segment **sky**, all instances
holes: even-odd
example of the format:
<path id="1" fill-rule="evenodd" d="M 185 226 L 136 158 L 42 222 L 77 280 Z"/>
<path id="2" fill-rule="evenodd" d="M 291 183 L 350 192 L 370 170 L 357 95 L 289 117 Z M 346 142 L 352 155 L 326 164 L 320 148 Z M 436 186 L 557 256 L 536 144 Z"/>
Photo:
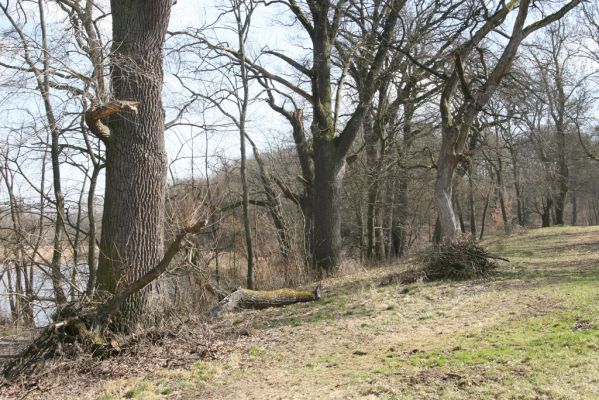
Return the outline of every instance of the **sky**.
<path id="1" fill-rule="evenodd" d="M 190 156 L 191 149 L 187 144 L 194 142 L 194 155 L 205 153 L 205 134 L 209 136 L 209 145 L 213 148 L 207 152 L 234 158 L 239 158 L 239 134 L 232 128 L 228 133 L 224 132 L 214 133 L 187 127 L 183 127 L 167 134 L 171 140 L 167 140 L 168 152 L 173 156 Z M 269 145 L 288 140 L 274 131 L 278 130 L 286 130 L 286 125 L 278 116 L 268 110 L 266 104 L 259 102 L 254 102 L 251 106 L 248 116 L 248 132 L 261 149 L 266 150 Z M 169 31 L 181 31 L 188 27 L 197 28 L 211 23 L 217 19 L 220 13 L 220 8 L 216 5 L 225 2 L 199 2 L 191 0 L 180 0 L 173 6 Z M 260 43 L 275 48 L 286 41 L 287 32 L 271 23 L 272 14 L 261 12 L 256 14 L 248 42 L 253 43 Z M 211 112 L 201 115 L 201 110 L 197 107 L 194 115 L 187 115 L 189 119 L 199 119 L 204 122 L 219 124 L 223 122 L 223 116 L 217 112 Z M 233 32 L 222 29 L 208 31 L 208 35 L 212 37 L 214 41 L 226 41 L 233 47 L 237 39 Z M 168 100 L 169 93 L 180 93 L 181 89 L 175 77 L 166 75 L 164 89 Z M 189 160 L 177 163 L 176 170 L 179 175 L 183 176 L 190 173 L 190 165 Z M 197 91 L 213 89 L 196 87 Z M 194 135 L 199 134 L 204 137 L 192 139 Z M 185 143 L 185 148 L 181 152 L 181 143 Z M 201 158 L 197 160 L 203 164 L 205 160 Z M 255 51 L 249 43 L 250 52 Z M 213 164 L 219 161 L 213 158 Z M 232 107 L 231 112 L 236 113 Z M 252 91 L 256 93 L 257 88 Z"/>
<path id="2" fill-rule="evenodd" d="M 233 130 L 217 132 L 205 130 L 197 127 L 182 126 L 170 129 L 165 133 L 169 164 L 169 181 L 188 178 L 193 174 L 196 178 L 205 174 L 205 153 L 209 158 L 209 165 L 216 170 L 223 159 L 239 159 L 239 134 Z M 31 115 L 37 115 L 38 120 L 43 122 L 44 116 L 43 107 L 35 90 L 30 88 L 26 92 L 22 87 L 0 88 L 0 103 L 3 107 L 0 129 L 0 144 L 8 139 L 13 142 L 19 139 L 7 126 L 20 127 L 21 121 L 32 120 Z M 274 113 L 268 111 L 266 105 L 261 102 L 254 102 L 251 106 L 248 121 L 248 132 L 261 149 L 266 151 L 271 145 L 276 146 L 283 145 L 290 140 L 289 135 L 279 133 L 286 130 L 286 123 Z M 169 31 L 180 31 L 190 27 L 197 28 L 214 22 L 220 13 L 218 4 L 226 3 L 219 0 L 215 2 L 200 2 L 192 0 L 178 0 L 172 10 L 169 27 Z M 256 42 L 276 48 L 290 39 L 288 30 L 276 24 L 271 23 L 273 16 L 270 12 L 273 8 L 269 8 L 267 12 L 260 12 L 254 19 L 249 42 Z M 167 61 L 163 95 L 168 121 L 173 118 L 177 104 L 186 99 L 178 82 L 169 72 L 169 62 Z M 68 197 L 75 199 L 78 195 L 80 186 L 83 179 L 80 171 L 70 165 L 63 165 L 63 184 Z M 222 124 L 223 116 L 213 111 L 203 112 L 199 105 L 186 114 L 181 122 L 191 122 L 203 124 Z M 64 23 L 65 14 L 49 1 L 46 11 L 46 16 L 50 29 L 55 23 L 54 31 L 62 35 L 60 25 Z M 38 155 L 22 159 L 28 176 L 35 182 L 41 175 L 41 166 Z M 229 30 L 213 30 L 210 34 L 215 40 L 235 42 L 236 38 Z M 33 199 L 39 197 L 22 178 L 17 183 L 20 188 L 22 197 Z M 25 6 L 28 12 L 34 17 L 29 19 L 29 23 L 38 16 L 37 5 L 29 1 Z M 73 70 L 81 67 L 84 74 L 87 63 L 83 63 L 79 67 L 76 55 L 66 61 Z M 101 21 L 101 26 L 106 32 L 106 37 L 110 36 L 110 19 L 106 18 Z M 4 31 L 10 26 L 2 14 L 0 20 L 0 30 Z M 9 55 L 0 53 L 0 61 L 15 62 Z M 96 191 L 100 196 L 103 192 L 103 177 L 101 177 Z M 39 38 L 39 31 L 32 28 L 27 34 Z M 55 97 L 57 111 L 62 107 L 61 99 Z M 0 202 L 5 198 L 5 191 L 0 186 Z M 0 66 L 0 83 L 6 72 Z M 249 46 L 250 51 L 257 51 L 260 49 L 253 49 Z M 41 129 L 40 125 L 30 129 Z M 72 114 L 77 109 L 70 109 Z M 192 166 L 192 155 L 195 161 Z"/>
<path id="3" fill-rule="evenodd" d="M 166 136 L 169 159 L 169 180 L 184 179 L 192 174 L 196 177 L 204 175 L 204 154 L 208 154 L 210 166 L 217 168 L 221 158 L 235 159 L 239 157 L 239 135 L 233 130 L 215 132 L 189 126 L 182 126 L 167 131 Z M 279 15 L 280 8 L 272 7 L 262 8 L 254 17 L 247 48 L 251 54 L 256 54 L 265 46 L 274 49 L 284 49 L 287 55 L 295 56 L 309 47 L 305 42 L 306 38 L 298 34 L 299 29 L 291 29 L 284 25 L 285 17 Z M 283 146 L 292 144 L 288 124 L 262 102 L 253 102 L 249 111 L 248 131 L 261 149 L 266 150 L 271 146 Z M 172 10 L 169 31 L 179 31 L 189 27 L 199 28 L 215 21 L 220 13 L 220 5 L 226 4 L 223 0 L 210 1 L 178 0 Z M 23 111 L 14 111 L 24 107 L 34 114 L 44 115 L 40 102 L 35 100 L 35 96 L 19 94 L 18 100 L 13 96 L 3 96 L 3 92 L 0 88 L 0 104 L 4 110 L 2 117 L 4 124 L 12 120 L 27 119 Z M 175 78 L 167 72 L 165 76 L 164 93 L 164 103 L 167 109 L 167 121 L 173 117 L 173 106 L 185 99 L 181 94 L 182 90 Z M 185 116 L 185 121 L 203 124 L 221 124 L 224 120 L 222 115 L 213 111 L 202 113 L 201 106 L 191 108 L 190 113 Z M 81 180 L 81 176 L 74 167 L 64 166 L 64 180 L 70 194 L 76 197 Z M 232 32 L 222 29 L 210 31 L 210 36 L 215 40 L 227 41 L 233 45 L 237 40 Z M 48 12 L 48 19 L 55 22 L 62 21 L 64 14 L 55 10 L 49 1 Z M 29 167 L 32 178 L 39 174 L 39 163 L 32 159 Z M 102 26 L 109 36 L 110 22 L 108 18 L 103 20 Z M 4 31 L 8 22 L 0 16 L 0 29 Z M 0 139 L 9 134 L 7 130 L 0 127 Z M 32 14 L 36 13 L 34 2 L 28 2 L 26 7 L 32 7 Z M 103 193 L 103 182 L 100 182 L 97 193 Z M 281 65 L 271 64 L 273 69 L 283 69 Z M 24 192 L 27 191 L 27 183 L 21 182 Z M 196 90 L 208 90 L 212 88 L 202 88 L 198 85 Z M 173 67 L 167 62 L 167 71 Z M 257 93 L 259 89 L 254 86 L 253 93 Z M 4 193 L 0 187 L 0 199 Z M 191 164 L 193 155 L 195 162 Z"/>

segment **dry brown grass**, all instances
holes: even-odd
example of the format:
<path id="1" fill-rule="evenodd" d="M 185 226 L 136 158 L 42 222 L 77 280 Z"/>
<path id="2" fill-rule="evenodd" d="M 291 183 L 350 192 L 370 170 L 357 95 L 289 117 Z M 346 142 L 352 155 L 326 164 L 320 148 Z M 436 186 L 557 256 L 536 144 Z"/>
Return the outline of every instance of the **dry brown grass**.
<path id="1" fill-rule="evenodd" d="M 285 308 L 235 313 L 207 326 L 187 324 L 184 333 L 125 357 L 89 365 L 95 372 L 73 371 L 68 376 L 55 370 L 55 380 L 40 382 L 40 388 L 28 393 L 29 398 L 136 399 L 170 398 L 183 399 L 295 399 L 318 398 L 347 399 L 533 399 L 570 399 L 599 398 L 599 301 L 599 227 L 534 230 L 486 242 L 492 252 L 510 258 L 511 262 L 501 264 L 498 275 L 490 280 L 379 286 L 383 278 L 397 272 L 401 265 L 364 271 L 359 265 L 345 266 L 356 273 L 323 280 L 323 299 L 319 302 L 293 305 Z M 207 337 L 215 350 L 207 360 L 191 352 L 202 347 L 202 339 Z M 102 376 L 102 367 L 116 372 Z M 135 364 L 144 359 L 145 365 Z"/>

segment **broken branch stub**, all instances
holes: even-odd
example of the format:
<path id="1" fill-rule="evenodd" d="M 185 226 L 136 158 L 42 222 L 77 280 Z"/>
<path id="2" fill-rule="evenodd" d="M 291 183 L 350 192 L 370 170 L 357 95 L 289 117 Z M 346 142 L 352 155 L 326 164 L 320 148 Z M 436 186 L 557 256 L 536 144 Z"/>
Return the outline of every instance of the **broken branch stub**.
<path id="1" fill-rule="evenodd" d="M 118 112 L 127 111 L 131 112 L 134 116 L 138 114 L 138 110 L 139 102 L 134 101 L 116 100 L 105 104 L 97 106 L 85 112 L 85 120 L 91 132 L 106 144 L 110 138 L 110 131 L 109 127 L 102 123 L 101 119 L 109 116 Z"/>

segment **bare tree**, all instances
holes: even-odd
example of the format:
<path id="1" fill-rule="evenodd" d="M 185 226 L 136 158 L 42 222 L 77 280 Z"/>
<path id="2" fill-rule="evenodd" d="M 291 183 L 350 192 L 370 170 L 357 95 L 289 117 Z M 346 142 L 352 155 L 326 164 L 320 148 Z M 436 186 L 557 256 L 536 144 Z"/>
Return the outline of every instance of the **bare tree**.
<path id="1" fill-rule="evenodd" d="M 440 109 L 442 120 L 442 142 L 437 164 L 437 179 L 435 185 L 435 193 L 439 216 L 439 240 L 450 241 L 458 234 L 459 226 L 452 205 L 452 184 L 454 173 L 459 163 L 469 156 L 464 152 L 467 139 L 475 119 L 494 94 L 502 80 L 509 71 L 521 42 L 532 33 L 558 20 L 579 4 L 579 0 L 570 1 L 558 11 L 528 25 L 526 23 L 531 2 L 526 0 L 518 3 L 518 14 L 513 24 L 511 36 L 494 66 L 475 88 L 472 81 L 468 83 L 464 68 L 464 63 L 482 40 L 503 23 L 515 3 L 501 3 L 498 7 L 473 34 L 467 41 L 458 48 L 454 54 L 454 68 L 446 82 L 440 100 Z M 459 87 L 462 100 L 458 100 L 457 91 Z M 453 109 L 452 102 L 460 101 Z"/>
<path id="2" fill-rule="evenodd" d="M 50 145 L 51 151 L 52 179 L 56 212 L 53 241 L 53 253 L 50 267 L 52 272 L 51 276 L 55 299 L 58 304 L 63 304 L 68 300 L 61 285 L 61 271 L 63 244 L 62 239 L 65 227 L 65 210 L 64 195 L 62 189 L 60 161 L 60 138 L 62 134 L 51 99 L 50 66 L 52 54 L 49 47 L 45 13 L 46 11 L 44 2 L 40 0 L 37 4 L 39 19 L 39 26 L 41 33 L 41 43 L 35 43 L 39 48 L 40 55 L 38 59 L 31 48 L 32 44 L 28 36 L 13 15 L 7 4 L 0 4 L 0 8 L 16 34 L 21 45 L 23 58 L 24 66 L 7 65 L 10 68 L 31 73 L 35 81 L 36 88 L 42 100 L 51 141 Z"/>

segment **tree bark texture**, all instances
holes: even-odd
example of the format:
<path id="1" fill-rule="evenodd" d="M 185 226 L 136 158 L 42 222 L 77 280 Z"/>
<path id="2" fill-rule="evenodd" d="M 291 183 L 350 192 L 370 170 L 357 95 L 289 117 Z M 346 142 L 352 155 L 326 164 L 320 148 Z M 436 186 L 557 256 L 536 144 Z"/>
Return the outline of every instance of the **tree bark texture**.
<path id="1" fill-rule="evenodd" d="M 271 307 L 278 307 L 301 302 L 318 301 L 321 296 L 321 289 L 318 285 L 313 291 L 299 290 L 291 289 L 287 288 L 269 291 L 260 291 L 244 289 L 237 289 L 217 304 L 209 311 L 209 316 L 218 317 L 225 313 L 233 311 L 236 309 L 261 309 Z"/>
<path id="2" fill-rule="evenodd" d="M 453 148 L 450 144 L 445 143 L 451 135 L 444 133 L 442 140 L 443 142 L 437 166 L 437 176 L 434 188 L 434 195 L 438 210 L 439 232 L 437 239 L 444 242 L 453 240 L 459 229 L 458 222 L 452 206 L 452 183 L 455 170 L 458 164 L 457 156 L 451 152 Z"/>
<path id="3" fill-rule="evenodd" d="M 122 112 L 111 115 L 107 124 L 110 130 L 110 137 L 106 144 L 106 184 L 97 283 L 98 290 L 113 293 L 137 279 L 160 261 L 163 251 L 166 160 L 164 141 L 164 112 L 161 100 L 161 92 L 163 80 L 163 46 L 172 2 L 168 0 L 136 0 L 122 1 L 112 0 L 113 36 L 111 78 L 114 98 L 139 103 L 137 112 Z M 121 309 L 124 324 L 135 322 L 143 311 L 148 290 L 141 290 L 128 298 Z"/>
<path id="4" fill-rule="evenodd" d="M 340 231 L 341 219 L 341 192 L 343 177 L 345 169 L 345 160 L 339 161 L 336 154 L 335 141 L 327 141 L 321 138 L 314 139 L 314 155 L 315 175 L 312 208 L 314 226 L 312 242 L 313 254 L 313 262 L 320 272 L 325 274 L 333 271 L 340 262 L 341 254 L 341 235 Z"/>

